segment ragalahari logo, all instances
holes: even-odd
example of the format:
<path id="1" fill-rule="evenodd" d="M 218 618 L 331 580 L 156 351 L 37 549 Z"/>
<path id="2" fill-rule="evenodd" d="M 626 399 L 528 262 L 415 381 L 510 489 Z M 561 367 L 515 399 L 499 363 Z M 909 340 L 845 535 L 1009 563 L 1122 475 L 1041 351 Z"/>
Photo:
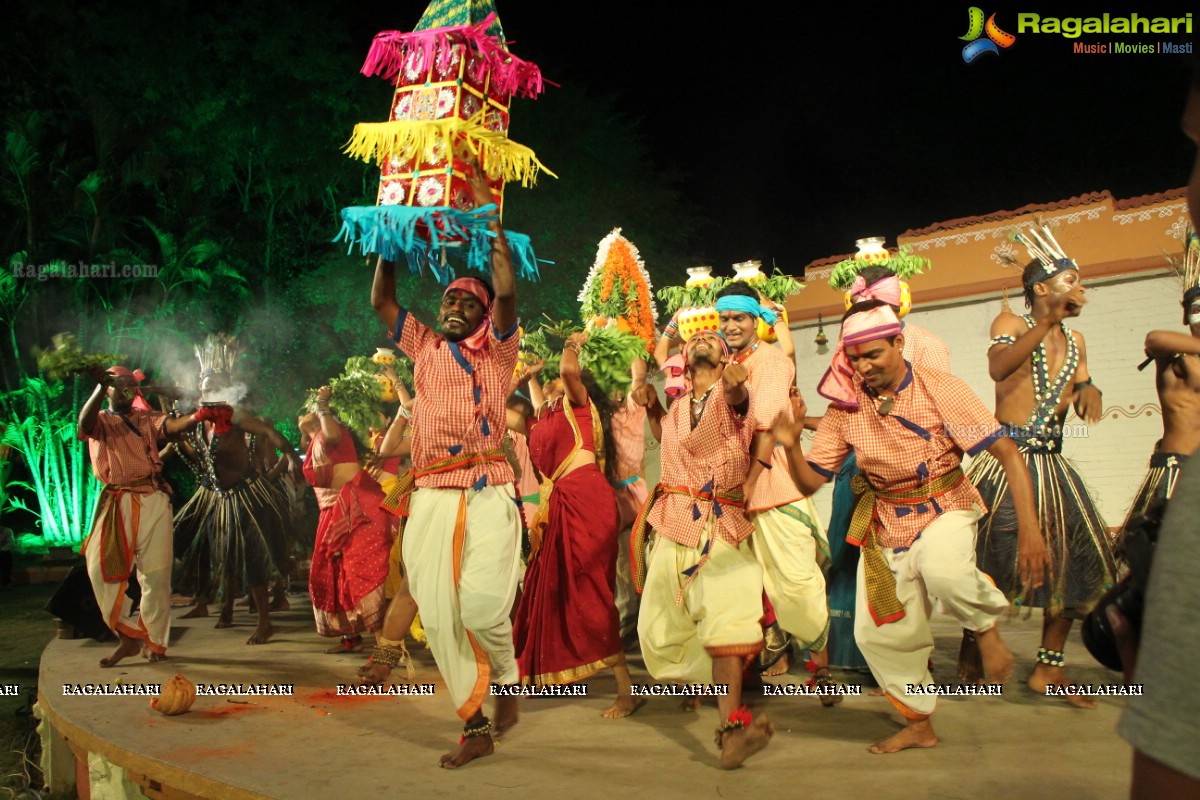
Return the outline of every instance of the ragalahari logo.
<path id="1" fill-rule="evenodd" d="M 959 38 L 969 43 L 963 48 L 962 55 L 964 62 L 969 64 L 985 53 L 999 54 L 999 48 L 1009 48 L 1016 40 L 1015 36 L 1004 31 L 997 26 L 994 13 L 984 21 L 984 12 L 978 7 L 969 7 L 969 25 L 967 33 Z M 987 38 L 981 38 L 985 33 Z"/>

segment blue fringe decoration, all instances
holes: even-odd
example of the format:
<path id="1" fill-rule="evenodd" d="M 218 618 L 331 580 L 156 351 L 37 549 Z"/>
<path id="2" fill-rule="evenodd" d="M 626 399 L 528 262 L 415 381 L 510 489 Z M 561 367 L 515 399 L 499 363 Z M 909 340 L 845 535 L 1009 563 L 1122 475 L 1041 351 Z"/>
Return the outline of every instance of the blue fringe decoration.
<path id="1" fill-rule="evenodd" d="M 428 271 L 444 286 L 457 276 L 449 258 L 465 262 L 467 268 L 483 272 L 490 271 L 491 242 L 495 235 L 486 225 L 496 219 L 496 206 L 491 204 L 471 211 L 463 211 L 448 207 L 415 207 L 399 205 L 343 208 L 341 212 L 343 226 L 333 241 L 347 241 L 351 251 L 357 243 L 362 254 L 378 254 L 387 260 L 398 261 L 403 255 L 413 273 L 420 274 Z M 520 233 L 505 231 L 517 277 L 529 281 L 540 280 L 538 262 L 529 237 Z"/>

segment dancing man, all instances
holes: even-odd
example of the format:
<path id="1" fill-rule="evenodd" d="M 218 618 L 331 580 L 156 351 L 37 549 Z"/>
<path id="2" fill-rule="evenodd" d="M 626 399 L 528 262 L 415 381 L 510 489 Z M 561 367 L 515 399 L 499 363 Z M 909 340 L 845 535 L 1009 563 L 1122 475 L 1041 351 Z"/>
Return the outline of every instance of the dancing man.
<path id="1" fill-rule="evenodd" d="M 852 451 L 863 473 L 855 480 L 859 500 L 847 541 L 861 548 L 854 634 L 876 681 L 906 720 L 906 728 L 870 747 L 872 753 L 889 753 L 913 747 L 934 747 L 938 741 L 931 722 L 937 695 L 922 689 L 933 682 L 928 666 L 934 643 L 929 620 L 934 599 L 977 637 L 987 674 L 994 683 L 1003 683 L 1013 670 L 1013 656 L 1000 638 L 996 621 L 1008 606 L 1006 598 L 975 565 L 976 522 L 982 514 L 980 496 L 959 468 L 963 453 L 989 452 L 1002 464 L 1011 485 L 1020 524 L 1020 576 L 1025 585 L 1041 586 L 1045 568 L 1045 548 L 1038 526 L 1028 473 L 1012 441 L 1004 436 L 1000 425 L 964 382 L 945 372 L 915 368 L 905 361 L 902 329 L 894 311 L 880 300 L 854 304 L 844 317 L 839 347 L 818 391 L 833 403 L 826 411 L 807 459 L 799 442 L 804 406 L 798 399 L 794 423 L 782 413 L 773 425 L 776 437 L 787 446 L 790 467 L 800 489 L 810 494 L 833 477 Z"/>
<path id="2" fill-rule="evenodd" d="M 1063 652 L 1073 618 L 1084 616 L 1114 579 L 1116 570 L 1110 537 L 1080 476 L 1062 453 L 1062 424 L 1073 403 L 1077 414 L 1090 425 L 1100 420 L 1101 394 L 1089 377 L 1084 338 L 1066 327 L 1063 320 L 1078 316 L 1087 300 L 1077 265 L 1065 256 L 1047 229 L 1035 229 L 1017 235 L 1035 259 L 1024 269 L 1022 279 L 1026 304 L 1032 312 L 1022 317 L 1005 310 L 993 321 L 988 355 L 990 375 L 996 383 L 996 414 L 1016 443 L 1031 475 L 1039 522 L 1049 549 L 1049 581 L 1035 592 L 1021 583 L 1019 525 L 1004 473 L 996 461 L 984 455 L 974 461 L 968 474 L 991 512 L 979 523 L 978 564 L 1016 604 L 1044 609 L 1043 637 L 1028 687 L 1044 697 L 1047 687 L 1065 685 Z M 1094 699 L 1068 693 L 1070 704 L 1094 709 Z M 974 675 L 968 658 L 962 659 L 960 674 Z M 969 636 L 962 653 L 969 657 Z"/>
<path id="3" fill-rule="evenodd" d="M 108 626 L 121 640 L 115 652 L 99 661 L 102 667 L 111 667 L 145 647 L 150 661 L 165 660 L 170 631 L 170 582 L 173 559 L 172 514 L 167 486 L 163 480 L 159 446 L 170 436 L 194 429 L 203 421 L 227 422 L 232 410 L 226 406 L 206 407 L 184 418 L 153 411 L 136 387 L 142 375 L 119 365 L 106 370 L 95 368 L 91 373 L 99 384 L 80 411 L 76 436 L 87 443 L 94 475 L 104 486 L 91 532 L 81 547 L 96 598 Z M 131 569 L 135 563 L 142 594 L 136 628 L 129 619 L 132 604 L 125 594 Z M 101 399 L 107 396 L 109 408 L 101 412 Z"/>
<path id="4" fill-rule="evenodd" d="M 795 381 L 795 363 L 776 348 L 761 342 L 756 329 L 759 318 L 773 325 L 776 314 L 760 304 L 757 292 L 745 283 L 736 282 L 718 291 L 716 305 L 720 318 L 721 333 L 730 348 L 733 362 L 744 366 L 749 371 L 749 390 L 754 399 L 758 427 L 753 437 L 752 460 L 746 482 L 747 510 L 755 529 L 751 547 L 762 566 L 766 597 L 779 624 L 768 621 L 765 647 L 776 661 L 787 655 L 787 640 L 779 628 L 795 637 L 798 648 L 811 650 L 814 681 L 823 688 L 833 684 L 825 650 L 829 619 L 824 577 L 817 556 L 827 557 L 828 547 L 812 499 L 802 493 L 789 475 L 785 453 L 776 447 L 770 424 L 779 413 L 791 414 L 790 393 Z M 821 695 L 823 704 L 837 702 L 841 696 Z M 769 658 L 762 662 L 765 668 L 772 664 Z"/>
<path id="5" fill-rule="evenodd" d="M 722 769 L 734 769 L 768 744 L 775 727 L 763 716 L 756 723 L 741 699 L 743 668 L 762 650 L 763 638 L 759 622 L 762 612 L 763 570 L 749 543 L 754 528 L 746 518 L 743 488 L 750 465 L 750 444 L 755 432 L 746 366 L 728 362 L 729 349 L 713 330 L 693 334 L 683 349 L 692 385 L 687 400 L 680 398 L 661 421 L 661 480 L 635 524 L 631 558 L 640 560 L 647 522 L 658 535 L 647 559 L 638 631 L 645 665 L 656 680 L 692 684 L 712 683 L 729 689 L 717 698 L 721 721 L 716 734 Z M 650 385 L 637 388 L 635 399 L 648 409 L 657 408 L 657 397 Z"/>
<path id="6" fill-rule="evenodd" d="M 1187 334 L 1171 331 L 1151 331 L 1145 338 L 1146 357 L 1153 359 L 1156 366 L 1156 386 L 1162 412 L 1164 433 L 1150 459 L 1149 471 L 1131 506 L 1125 523 L 1144 513 L 1157 499 L 1170 499 L 1183 466 L 1200 445 L 1200 240 L 1189 225 L 1185 237 L 1185 258 L 1181 274 L 1185 287 L 1183 298 L 1183 324 L 1190 328 Z"/>
<path id="7" fill-rule="evenodd" d="M 429 643 L 459 715 L 466 723 L 459 748 L 441 757 L 441 767 L 454 768 L 494 752 L 493 729 L 499 736 L 518 721 L 516 698 L 505 694 L 497 698 L 494 726 L 481 709 L 490 684 L 514 685 L 519 682 L 510 618 L 519 572 L 521 524 L 513 486 L 514 475 L 503 451 L 507 393 L 518 355 L 515 279 L 508 244 L 498 222 L 492 220 L 492 288 L 476 277 L 459 278 L 446 287 L 438 313 L 438 333 L 419 321 L 396 301 L 395 263 L 379 259 L 372 288 L 372 304 L 397 345 L 414 363 L 415 404 L 413 409 L 412 472 L 416 488 L 409 500 L 402 552 L 412 596 L 420 610 Z M 468 171 L 477 208 L 493 202 L 479 166 Z"/>

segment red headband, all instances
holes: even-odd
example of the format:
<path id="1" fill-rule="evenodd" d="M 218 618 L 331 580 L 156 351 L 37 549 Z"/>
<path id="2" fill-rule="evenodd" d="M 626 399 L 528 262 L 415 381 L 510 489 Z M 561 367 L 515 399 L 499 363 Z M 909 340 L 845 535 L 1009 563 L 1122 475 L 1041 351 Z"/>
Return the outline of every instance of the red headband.
<path id="1" fill-rule="evenodd" d="M 491 303 L 489 299 L 487 288 L 480 280 L 470 277 L 463 277 L 455 280 L 448 285 L 443 295 L 451 290 L 464 291 L 475 297 L 481 304 L 486 309 L 490 308 Z"/>

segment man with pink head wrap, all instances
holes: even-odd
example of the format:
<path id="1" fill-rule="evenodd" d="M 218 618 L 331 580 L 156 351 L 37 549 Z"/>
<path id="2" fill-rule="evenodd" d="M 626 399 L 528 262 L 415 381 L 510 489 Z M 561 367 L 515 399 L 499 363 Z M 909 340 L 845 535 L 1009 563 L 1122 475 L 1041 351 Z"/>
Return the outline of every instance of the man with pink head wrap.
<path id="1" fill-rule="evenodd" d="M 195 428 L 201 421 L 228 419 L 229 407 L 206 407 L 189 416 L 176 418 L 151 410 L 137 387 L 142 373 L 118 365 L 106 371 L 96 367 L 91 374 L 99 383 L 81 410 L 77 428 L 77 438 L 88 443 L 91 463 L 96 478 L 104 485 L 91 532 L 81 547 L 99 607 L 110 629 L 121 639 L 115 652 L 99 662 L 108 668 L 145 647 L 151 661 L 165 660 L 170 630 L 170 579 L 173 560 L 171 507 L 162 473 L 159 445 L 169 436 Z M 138 619 L 130 617 L 131 601 L 124 594 L 135 563 L 142 594 Z M 101 400 L 107 396 L 110 408 L 101 412 Z"/>
<path id="2" fill-rule="evenodd" d="M 1045 580 L 1046 553 L 1035 511 L 1029 474 L 1016 448 L 994 417 L 966 384 L 948 373 L 913 366 L 903 358 L 904 334 L 897 316 L 887 304 L 877 300 L 854 305 L 843 320 L 842 337 L 830 368 L 817 391 L 831 401 L 807 458 L 798 441 L 802 426 L 781 415 L 773 427 L 776 437 L 788 447 L 789 466 L 801 490 L 810 493 L 832 478 L 848 455 L 855 452 L 863 472 L 855 481 L 857 508 L 847 540 L 863 550 L 858 569 L 855 636 L 876 680 L 908 724 L 900 732 L 872 746 L 871 752 L 884 753 L 938 744 L 930 720 L 937 698 L 927 663 L 934 644 L 928 621 L 934 598 L 966 628 L 976 632 L 988 677 L 1001 684 L 1011 675 L 1014 659 L 1000 638 L 996 620 L 1009 607 L 1004 596 L 975 565 L 976 522 L 987 509 L 959 466 L 964 453 L 990 452 L 1004 467 L 1021 518 L 1023 580 L 1036 587 Z M 793 416 L 803 418 L 802 400 Z"/>
<path id="3" fill-rule="evenodd" d="M 510 685 L 519 683 L 510 618 L 519 576 L 521 524 L 513 473 L 501 447 L 506 428 L 506 402 L 518 355 L 515 279 L 508 243 L 497 220 L 489 223 L 492 238 L 491 273 L 494 290 L 474 276 L 451 281 L 443 295 L 437 318 L 438 332 L 417 320 L 396 299 L 395 264 L 379 259 L 372 289 L 372 304 L 396 345 L 413 360 L 415 397 L 411 452 L 415 490 L 402 501 L 401 510 L 408 515 L 402 549 L 411 593 L 419 608 L 431 647 L 460 718 L 466 723 L 459 747 L 441 758 L 441 766 L 453 769 L 494 751 L 492 731 L 501 734 L 517 722 L 516 696 L 497 696 L 495 726 L 481 711 L 491 684 Z M 474 166 L 469 177 L 477 207 L 493 202 L 481 169 Z"/>

